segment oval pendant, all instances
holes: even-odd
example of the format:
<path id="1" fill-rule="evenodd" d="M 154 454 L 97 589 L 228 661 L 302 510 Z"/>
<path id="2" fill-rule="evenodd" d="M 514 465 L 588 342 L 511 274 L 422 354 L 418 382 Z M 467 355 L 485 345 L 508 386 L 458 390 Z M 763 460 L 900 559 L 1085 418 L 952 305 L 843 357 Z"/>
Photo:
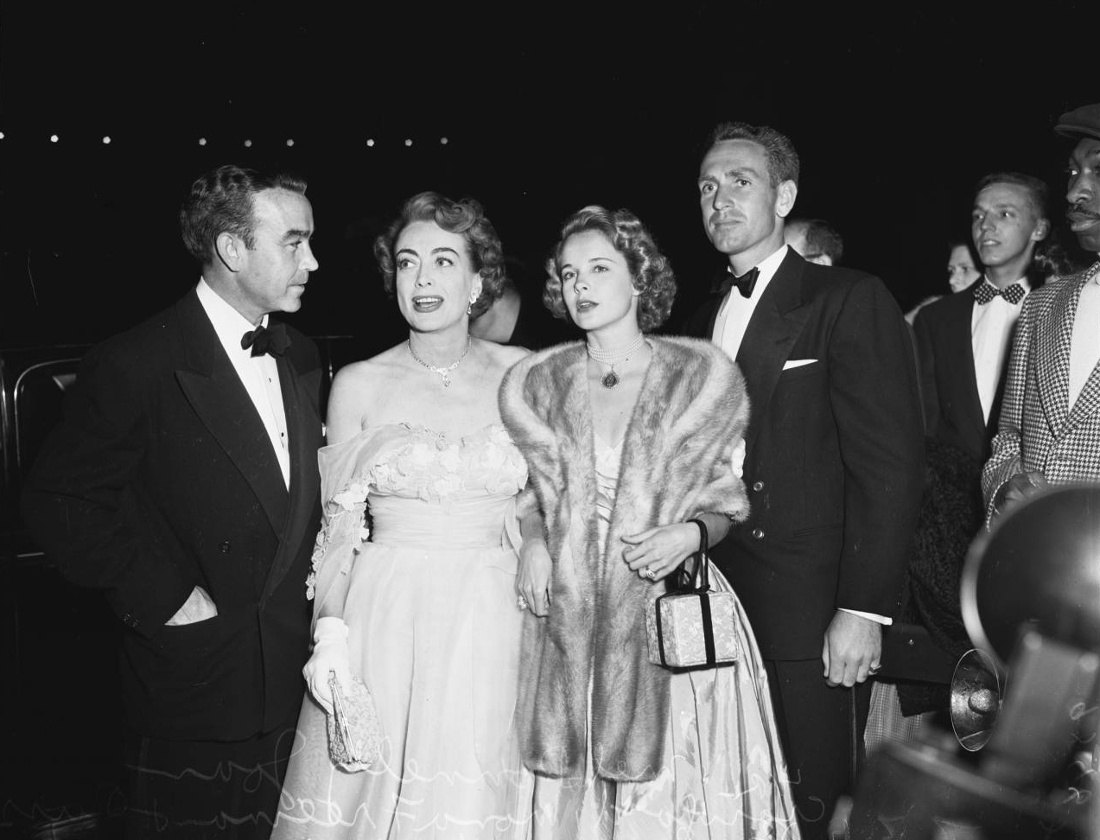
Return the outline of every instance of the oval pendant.
<path id="1" fill-rule="evenodd" d="M 602 379 L 602 385 L 606 388 L 610 389 L 615 387 L 620 381 L 616 373 L 612 370 L 605 375 Z"/>

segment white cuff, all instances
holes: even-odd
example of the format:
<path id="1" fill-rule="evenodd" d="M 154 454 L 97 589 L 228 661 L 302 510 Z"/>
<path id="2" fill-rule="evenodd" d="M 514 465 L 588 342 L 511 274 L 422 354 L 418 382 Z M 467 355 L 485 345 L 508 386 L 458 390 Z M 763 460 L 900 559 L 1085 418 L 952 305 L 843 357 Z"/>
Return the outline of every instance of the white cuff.
<path id="1" fill-rule="evenodd" d="M 892 625 L 893 619 L 889 617 L 867 612 L 842 608 L 838 608 L 839 610 L 871 620 L 886 626 Z"/>
<path id="2" fill-rule="evenodd" d="M 324 641 L 342 641 L 347 639 L 349 634 L 349 629 L 345 622 L 341 618 L 334 616 L 325 616 L 318 619 L 314 632 L 313 639 L 315 643 L 320 643 Z"/>

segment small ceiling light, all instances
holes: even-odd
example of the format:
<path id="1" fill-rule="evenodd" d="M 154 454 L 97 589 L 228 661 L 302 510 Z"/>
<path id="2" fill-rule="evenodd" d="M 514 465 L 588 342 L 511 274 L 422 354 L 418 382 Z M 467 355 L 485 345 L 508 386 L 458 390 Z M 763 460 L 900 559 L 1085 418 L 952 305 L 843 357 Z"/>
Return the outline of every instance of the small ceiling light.
<path id="1" fill-rule="evenodd" d="M 0 131 L 0 140 L 1 140 L 5 139 L 5 135 L 4 132 Z"/>
<path id="2" fill-rule="evenodd" d="M 252 141 L 249 139 L 245 139 L 243 144 L 246 148 L 250 148 L 252 145 Z"/>
<path id="3" fill-rule="evenodd" d="M 449 143 L 449 139 L 445 136 L 444 136 L 440 138 L 440 144 L 442 145 L 446 145 Z"/>
<path id="4" fill-rule="evenodd" d="M 55 134 L 54 134 L 50 136 L 50 142 L 53 143 L 57 143 L 59 140 L 59 136 Z"/>
<path id="5" fill-rule="evenodd" d="M 373 138 L 368 138 L 366 142 L 367 147 L 372 147 L 376 144 Z"/>
<path id="6" fill-rule="evenodd" d="M 102 139 L 103 144 L 108 145 L 111 143 L 111 138 L 109 135 L 105 135 Z"/>
<path id="7" fill-rule="evenodd" d="M 207 139 L 204 137 L 200 137 L 198 140 L 198 145 L 203 146 L 207 145 Z"/>
<path id="8" fill-rule="evenodd" d="M 286 145 L 289 147 L 293 147 L 295 143 L 295 142 L 292 138 L 288 138 L 286 141 Z"/>
<path id="9" fill-rule="evenodd" d="M 412 139 L 411 138 L 407 138 L 404 142 L 405 146 L 407 147 L 411 147 L 413 143 Z"/>

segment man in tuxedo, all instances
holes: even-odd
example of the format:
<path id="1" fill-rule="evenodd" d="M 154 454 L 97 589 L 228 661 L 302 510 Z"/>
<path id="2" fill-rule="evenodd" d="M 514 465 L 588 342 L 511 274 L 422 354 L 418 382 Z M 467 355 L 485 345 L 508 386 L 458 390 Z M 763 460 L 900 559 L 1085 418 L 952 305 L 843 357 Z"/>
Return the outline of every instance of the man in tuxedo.
<path id="1" fill-rule="evenodd" d="M 713 339 L 735 358 L 745 376 L 752 408 L 743 473 L 752 506 L 748 519 L 713 549 L 713 557 L 742 599 L 763 655 L 804 837 L 825 838 L 837 799 L 851 785 L 871 695 L 867 677 L 879 668 L 882 629 L 897 608 L 921 493 L 923 442 L 917 384 L 910 339 L 898 306 L 880 280 L 860 272 L 810 264 L 784 244 L 784 221 L 796 202 L 799 160 L 790 139 L 769 127 L 726 122 L 714 131 L 700 167 L 698 186 L 704 229 L 717 250 L 728 258 L 726 282 L 692 318 L 687 331 Z"/>
<path id="2" fill-rule="evenodd" d="M 1037 245 L 1046 238 L 1051 228 L 1047 215 L 1047 186 L 1042 180 L 1022 173 L 1004 172 L 985 176 L 976 187 L 971 220 L 971 235 L 985 269 L 982 282 L 967 290 L 944 297 L 921 309 L 915 320 L 927 434 L 961 450 L 975 462 L 973 494 L 980 495 L 978 471 L 989 455 L 1004 384 L 1003 375 L 1011 343 L 1012 333 L 1031 286 L 1028 276 Z"/>
<path id="3" fill-rule="evenodd" d="M 299 310 L 309 273 L 319 267 L 309 244 L 314 221 L 303 181 L 224 165 L 196 179 L 179 213 L 183 240 L 203 269 L 198 285 L 169 309 L 88 352 L 62 419 L 36 460 L 22 501 L 25 522 L 64 577 L 75 584 L 101 589 L 124 625 L 121 662 L 128 792 L 127 835 L 134 837 L 266 837 L 270 831 L 303 693 L 302 668 L 308 656 L 310 611 L 305 584 L 320 511 L 316 453 L 322 442 L 319 355 L 312 341 L 268 315 Z"/>
<path id="4" fill-rule="evenodd" d="M 989 519 L 1047 485 L 1100 480 L 1100 261 L 1082 272 L 1053 279 L 1027 297 L 1019 318 L 1009 363 L 997 434 L 992 441 L 992 453 L 982 472 L 982 487 Z M 1100 254 L 1100 103 L 1082 106 L 1061 116 L 1054 132 L 1074 142 L 1068 166 L 1067 219 L 1083 250 Z"/>
<path id="5" fill-rule="evenodd" d="M 784 227 L 784 239 L 786 244 L 808 262 L 830 266 L 839 265 L 843 254 L 843 240 L 839 232 L 822 219 L 813 219 L 798 218 L 786 220 Z"/>

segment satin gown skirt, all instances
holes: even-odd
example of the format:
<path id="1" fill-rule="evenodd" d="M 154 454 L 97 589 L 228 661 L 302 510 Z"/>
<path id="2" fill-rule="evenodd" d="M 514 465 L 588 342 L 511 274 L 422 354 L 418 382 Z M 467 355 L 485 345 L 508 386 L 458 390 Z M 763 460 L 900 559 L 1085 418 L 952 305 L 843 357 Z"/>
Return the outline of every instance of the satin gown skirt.
<path id="1" fill-rule="evenodd" d="M 304 705 L 274 833 L 275 838 L 462 840 L 525 837 L 529 829 L 531 775 L 522 768 L 514 726 L 521 617 L 514 590 L 517 559 L 513 550 L 501 548 L 505 521 L 515 513 L 512 492 L 489 493 L 481 491 L 449 493 L 445 500 L 385 495 L 371 490 L 369 501 L 373 527 L 371 542 L 361 545 L 349 569 L 350 580 L 343 615 L 348 626 L 352 670 L 362 676 L 375 701 L 383 737 L 383 761 L 366 771 L 348 773 L 335 768 L 329 760 L 324 711 L 308 696 Z M 455 461 L 461 487 L 464 452 Z M 399 461 L 391 475 L 407 476 Z M 437 469 L 431 486 L 440 489 Z"/>
<path id="2" fill-rule="evenodd" d="M 747 618 L 738 601 L 737 614 L 744 646 L 742 659 L 738 663 L 710 669 L 675 672 L 670 681 L 670 718 L 665 734 L 666 765 L 655 780 L 639 783 L 617 783 L 592 776 L 591 754 L 584 779 L 557 779 L 535 776 L 533 839 L 540 840 L 740 840 L 744 838 L 777 838 L 797 840 L 799 831 L 786 765 L 782 755 L 764 667 Z M 598 515 L 601 541 L 605 541 L 615 498 L 622 443 L 610 447 L 597 436 L 595 440 Z M 732 591 L 724 576 L 711 566 L 711 588 L 720 591 Z"/>
<path id="3" fill-rule="evenodd" d="M 666 756 L 672 757 L 655 780 L 639 783 L 617 783 L 593 777 L 590 764 L 585 779 L 559 780 L 536 775 L 533 840 L 737 840 L 741 838 L 795 840 L 800 837 L 786 765 L 781 752 L 764 666 L 754 641 L 738 664 L 674 674 L 670 682 L 671 715 L 666 733 Z M 711 588 L 729 592 L 729 583 L 712 568 Z M 753 639 L 747 619 L 740 610 L 743 638 Z"/>

